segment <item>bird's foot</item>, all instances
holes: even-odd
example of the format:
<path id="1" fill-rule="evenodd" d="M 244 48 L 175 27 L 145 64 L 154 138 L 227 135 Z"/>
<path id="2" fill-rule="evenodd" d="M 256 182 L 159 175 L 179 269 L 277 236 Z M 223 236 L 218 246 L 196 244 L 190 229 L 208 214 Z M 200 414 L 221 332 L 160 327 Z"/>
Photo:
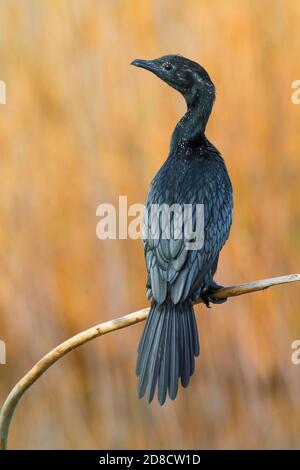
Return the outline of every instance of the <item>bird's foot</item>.
<path id="1" fill-rule="evenodd" d="M 217 291 L 223 287 L 222 285 L 218 285 L 217 283 L 213 282 L 212 284 L 201 293 L 201 298 L 205 304 L 207 308 L 210 308 L 210 303 L 217 304 L 221 304 L 226 302 L 228 298 L 223 298 L 221 299 L 214 295 L 216 291 Z"/>

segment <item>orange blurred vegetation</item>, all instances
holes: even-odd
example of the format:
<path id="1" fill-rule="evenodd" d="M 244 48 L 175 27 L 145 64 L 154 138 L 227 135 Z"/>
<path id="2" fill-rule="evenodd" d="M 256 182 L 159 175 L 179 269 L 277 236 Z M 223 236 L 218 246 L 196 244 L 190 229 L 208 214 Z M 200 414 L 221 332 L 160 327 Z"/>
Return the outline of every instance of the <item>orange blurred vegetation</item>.
<path id="1" fill-rule="evenodd" d="M 300 107 L 291 103 L 291 82 L 300 78 L 300 6 L 298 0 L 171 0 L 161 1 L 133 0 L 13 0 L 1 3 L 0 29 L 1 79 L 7 83 L 7 104 L 0 106 L 1 193 L 0 204 L 0 337 L 7 343 L 7 365 L 0 366 L 0 396 L 1 402 L 15 382 L 49 349 L 73 334 L 99 322 L 145 307 L 145 270 L 141 241 L 101 241 L 96 238 L 96 208 L 100 202 L 117 202 L 119 195 L 128 195 L 129 203 L 144 202 L 152 177 L 167 156 L 171 131 L 185 108 L 181 97 L 152 75 L 129 66 L 134 58 L 151 58 L 174 52 L 193 58 L 205 66 L 216 83 L 218 96 L 208 128 L 208 136 L 223 154 L 233 181 L 235 197 L 234 222 L 230 238 L 222 254 L 216 281 L 227 284 L 297 272 L 300 265 Z M 162 407 L 137 400 L 135 371 L 136 349 L 143 325 L 134 326 L 91 342 L 55 365 L 25 396 L 12 423 L 10 448 L 32 448 L 296 448 L 300 446 L 300 367 L 291 364 L 291 342 L 300 338 L 299 285 L 281 287 L 235 299 L 209 310 L 197 308 L 202 351 L 190 388 L 180 391 L 178 398 Z"/>

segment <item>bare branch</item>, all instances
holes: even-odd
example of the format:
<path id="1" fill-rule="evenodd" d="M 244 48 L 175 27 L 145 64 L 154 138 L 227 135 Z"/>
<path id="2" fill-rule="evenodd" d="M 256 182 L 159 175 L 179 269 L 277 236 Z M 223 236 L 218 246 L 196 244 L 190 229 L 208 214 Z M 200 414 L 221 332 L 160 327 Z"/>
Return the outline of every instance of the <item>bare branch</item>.
<path id="1" fill-rule="evenodd" d="M 0 450 L 6 450 L 10 423 L 17 405 L 23 395 L 38 379 L 47 369 L 69 352 L 90 341 L 93 339 L 113 331 L 124 328 L 139 322 L 143 321 L 147 318 L 149 311 L 149 307 L 135 312 L 97 325 L 70 338 L 46 354 L 14 387 L 6 399 L 1 409 L 0 416 Z M 300 280 L 300 274 L 289 275 L 267 279 L 236 285 L 225 287 L 218 290 L 214 295 L 219 298 L 233 297 L 244 294 L 263 290 L 273 286 L 288 283 L 295 282 Z M 200 300 L 194 303 L 201 303 L 201 298 Z"/>

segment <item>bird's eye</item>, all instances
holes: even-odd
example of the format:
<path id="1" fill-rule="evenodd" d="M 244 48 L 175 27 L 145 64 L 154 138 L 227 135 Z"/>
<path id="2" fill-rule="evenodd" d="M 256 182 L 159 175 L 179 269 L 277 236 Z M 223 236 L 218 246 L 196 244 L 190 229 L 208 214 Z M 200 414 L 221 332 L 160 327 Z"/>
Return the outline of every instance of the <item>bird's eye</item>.
<path id="1" fill-rule="evenodd" d="M 168 71 L 172 70 L 173 69 L 173 65 L 171 63 L 167 62 L 163 64 L 164 69 Z"/>

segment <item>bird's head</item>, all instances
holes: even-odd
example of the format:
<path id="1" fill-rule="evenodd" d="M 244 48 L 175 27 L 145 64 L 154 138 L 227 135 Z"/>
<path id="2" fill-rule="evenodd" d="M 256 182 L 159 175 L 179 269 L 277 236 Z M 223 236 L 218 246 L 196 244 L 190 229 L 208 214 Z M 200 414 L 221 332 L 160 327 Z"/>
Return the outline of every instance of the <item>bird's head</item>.
<path id="1" fill-rule="evenodd" d="M 205 69 L 197 63 L 184 57 L 176 55 L 168 55 L 152 60 L 147 60 L 137 59 L 132 62 L 132 65 L 143 68 L 150 71 L 181 93 L 185 98 L 188 105 L 192 105 L 195 100 L 207 99 L 213 103 L 215 96 L 215 89 L 214 85 Z"/>

